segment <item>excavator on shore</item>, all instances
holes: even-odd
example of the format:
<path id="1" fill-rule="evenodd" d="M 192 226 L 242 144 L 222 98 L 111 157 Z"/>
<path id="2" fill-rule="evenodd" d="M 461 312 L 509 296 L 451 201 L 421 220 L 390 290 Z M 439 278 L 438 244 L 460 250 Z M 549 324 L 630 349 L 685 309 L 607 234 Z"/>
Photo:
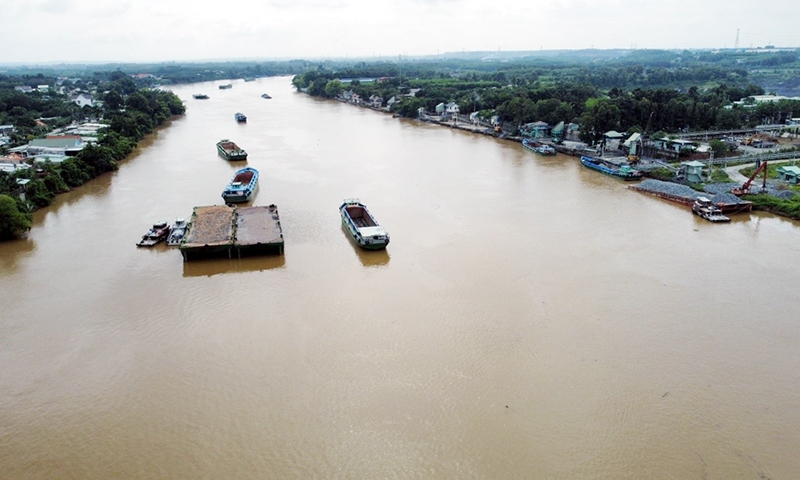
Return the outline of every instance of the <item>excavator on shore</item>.
<path id="1" fill-rule="evenodd" d="M 767 172 L 767 168 L 768 162 L 763 160 L 753 173 L 744 184 L 737 188 L 733 188 L 731 191 L 732 194 L 739 196 L 752 193 L 750 191 L 751 185 L 754 179 L 763 171 L 763 177 L 762 190 L 766 190 Z"/>

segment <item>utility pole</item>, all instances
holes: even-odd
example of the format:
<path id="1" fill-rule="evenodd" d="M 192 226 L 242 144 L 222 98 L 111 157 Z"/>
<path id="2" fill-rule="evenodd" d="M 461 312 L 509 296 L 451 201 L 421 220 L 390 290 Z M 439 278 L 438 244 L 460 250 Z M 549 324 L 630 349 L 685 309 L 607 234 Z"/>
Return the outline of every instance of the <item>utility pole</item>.
<path id="1" fill-rule="evenodd" d="M 734 48 L 737 49 L 739 48 L 739 30 L 737 27 L 736 33 L 735 44 Z"/>

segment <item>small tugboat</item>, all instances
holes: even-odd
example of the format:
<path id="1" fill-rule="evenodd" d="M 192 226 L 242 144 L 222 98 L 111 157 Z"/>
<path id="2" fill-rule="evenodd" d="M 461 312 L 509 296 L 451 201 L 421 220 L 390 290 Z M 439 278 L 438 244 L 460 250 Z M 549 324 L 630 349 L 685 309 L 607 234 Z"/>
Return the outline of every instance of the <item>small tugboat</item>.
<path id="1" fill-rule="evenodd" d="M 247 160 L 247 152 L 243 149 L 242 149 L 235 143 L 227 139 L 223 139 L 216 144 L 218 152 L 221 156 L 227 160 L 231 161 L 238 160 Z"/>
<path id="2" fill-rule="evenodd" d="M 137 244 L 140 247 L 151 247 L 167 239 L 170 232 L 170 227 L 166 221 L 159 221 L 153 225 L 151 229 L 147 232 Z"/>
<path id="3" fill-rule="evenodd" d="M 529 139 L 525 138 L 522 142 L 523 147 L 538 154 L 543 155 L 549 156 L 556 155 L 556 149 L 550 145 L 534 140 Z"/>
<path id="4" fill-rule="evenodd" d="M 234 116 L 236 121 L 240 123 L 243 123 L 247 121 L 247 117 L 242 113 L 241 112 L 237 112 Z"/>
<path id="5" fill-rule="evenodd" d="M 643 174 L 639 171 L 632 168 L 628 165 L 620 165 L 604 160 L 583 155 L 580 160 L 583 165 L 587 167 L 609 175 L 621 178 L 627 181 L 634 180 L 638 180 L 642 178 Z"/>
<path id="6" fill-rule="evenodd" d="M 187 221 L 183 218 L 178 218 L 173 224 L 170 232 L 166 242 L 170 246 L 176 246 L 180 245 L 185 235 L 187 227 Z"/>
<path id="7" fill-rule="evenodd" d="M 701 196 L 696 199 L 692 206 L 692 211 L 694 214 L 714 223 L 729 222 L 730 218 L 726 216 L 722 213 L 721 209 L 714 205 L 712 201 L 706 197 Z"/>
<path id="8" fill-rule="evenodd" d="M 193 94 L 193 98 L 196 99 L 209 99 L 209 96 L 204 94 Z"/>
<path id="9" fill-rule="evenodd" d="M 371 250 L 378 250 L 386 248 L 390 240 L 388 232 L 376 222 L 374 218 L 367 209 L 368 208 L 357 199 L 345 199 L 343 204 L 340 207 L 340 211 L 343 225 L 351 237 L 360 247 Z"/>
<path id="10" fill-rule="evenodd" d="M 267 99 L 271 99 L 272 97 L 266 93 L 263 93 L 261 96 L 262 98 Z"/>
<path id="11" fill-rule="evenodd" d="M 219 85 L 219 89 L 230 89 L 232 88 L 232 84 L 228 83 L 229 84 L 223 84 Z"/>
<path id="12" fill-rule="evenodd" d="M 246 167 L 237 171 L 228 186 L 223 190 L 222 195 L 223 200 L 227 203 L 240 203 L 249 201 L 252 197 L 257 187 L 259 174 L 255 168 L 250 167 Z"/>

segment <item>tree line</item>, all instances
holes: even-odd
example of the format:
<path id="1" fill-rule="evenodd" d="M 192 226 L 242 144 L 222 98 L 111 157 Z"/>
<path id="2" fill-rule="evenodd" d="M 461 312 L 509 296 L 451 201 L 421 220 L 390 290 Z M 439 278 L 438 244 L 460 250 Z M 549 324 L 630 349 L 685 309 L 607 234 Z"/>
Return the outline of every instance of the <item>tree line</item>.
<path id="1" fill-rule="evenodd" d="M 48 162 L 12 173 L 0 172 L 0 239 L 7 239 L 29 229 L 32 211 L 50 204 L 58 194 L 79 186 L 100 175 L 118 168 L 117 162 L 123 160 L 135 147 L 140 140 L 170 117 L 183 114 L 186 108 L 177 96 L 168 91 L 140 88 L 125 74 L 116 72 L 109 75 L 109 80 L 101 86 L 105 92 L 102 119 L 111 126 L 101 131 L 98 143 L 88 145 L 75 156 L 58 163 Z M 23 188 L 18 180 L 27 180 Z M 21 199 L 19 194 L 25 192 L 25 200 Z"/>
<path id="2" fill-rule="evenodd" d="M 384 77 L 367 83 L 358 81 L 359 70 L 351 68 L 343 71 L 312 70 L 294 77 L 293 86 L 313 96 L 334 98 L 345 90 L 351 90 L 365 99 L 377 94 L 385 102 L 393 96 L 397 101 L 391 109 L 401 116 L 415 117 L 420 107 L 432 112 L 439 103 L 456 102 L 461 112 L 477 112 L 484 117 L 495 115 L 515 126 L 541 120 L 553 125 L 561 121 L 578 123 L 583 141 L 595 143 L 609 130 L 652 133 L 744 128 L 763 123 L 781 123 L 794 112 L 800 112 L 800 102 L 791 100 L 765 103 L 748 103 L 748 98 L 766 93 L 756 84 L 730 85 L 723 83 L 706 89 L 693 85 L 683 90 L 672 88 L 618 88 L 604 89 L 585 80 L 546 82 L 518 85 L 504 84 L 492 78 L 461 77 L 435 78 Z M 363 75 L 376 73 L 376 68 L 364 69 Z"/>

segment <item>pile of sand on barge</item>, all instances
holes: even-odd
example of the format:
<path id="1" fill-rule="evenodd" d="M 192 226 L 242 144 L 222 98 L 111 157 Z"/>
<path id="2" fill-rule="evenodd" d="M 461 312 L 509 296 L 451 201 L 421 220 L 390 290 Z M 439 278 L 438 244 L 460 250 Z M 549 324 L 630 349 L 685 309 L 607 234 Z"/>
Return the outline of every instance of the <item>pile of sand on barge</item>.
<path id="1" fill-rule="evenodd" d="M 752 210 L 752 202 L 743 200 L 732 194 L 723 192 L 714 194 L 711 192 L 700 192 L 686 185 L 652 179 L 648 179 L 638 184 L 629 186 L 630 189 L 654 195 L 667 200 L 691 206 L 698 197 L 707 197 L 725 213 L 734 213 Z"/>

